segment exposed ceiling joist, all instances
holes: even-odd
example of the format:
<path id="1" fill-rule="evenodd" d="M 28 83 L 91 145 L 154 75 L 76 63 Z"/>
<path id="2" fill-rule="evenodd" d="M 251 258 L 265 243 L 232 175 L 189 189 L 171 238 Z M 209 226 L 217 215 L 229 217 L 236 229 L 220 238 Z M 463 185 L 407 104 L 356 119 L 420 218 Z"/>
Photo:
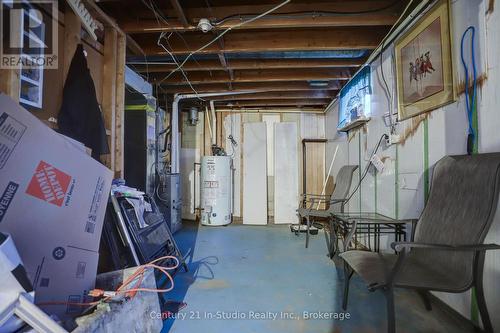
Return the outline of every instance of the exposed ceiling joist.
<path id="1" fill-rule="evenodd" d="M 296 107 L 284 106 L 262 107 L 238 107 L 216 106 L 216 112 L 241 113 L 314 113 L 323 114 L 325 110 L 323 106 L 319 107 Z"/>
<path id="2" fill-rule="evenodd" d="M 284 18 L 274 17 L 252 22 L 243 26 L 244 30 L 257 29 L 278 29 L 301 28 L 337 27 L 356 26 L 389 26 L 395 23 L 398 17 L 391 13 L 383 13 L 379 14 L 368 14 L 352 16 L 351 15 L 343 16 L 316 16 L 312 14 L 308 17 Z M 170 32 L 177 32 L 194 31 L 198 30 L 197 25 L 190 25 L 186 27 L 182 22 L 175 20 L 170 21 L 166 24 L 162 22 L 158 23 L 157 19 L 148 19 L 144 20 L 138 21 L 129 20 L 120 23 L 126 33 L 147 33 Z M 233 19 L 218 25 L 214 26 L 214 30 L 224 30 L 241 22 L 239 19 Z"/>
<path id="3" fill-rule="evenodd" d="M 296 91 L 266 92 L 257 93 L 249 94 L 244 94 L 214 97 L 213 99 L 218 101 L 243 100 L 256 100 L 283 99 L 281 100 L 290 99 L 330 99 L 334 97 L 335 91 L 321 90 L 316 91 L 312 90 L 307 90 L 303 91 Z"/>
<path id="4" fill-rule="evenodd" d="M 148 73 L 149 81 L 159 83 L 165 97 L 177 93 L 193 93 L 193 89 L 200 93 L 253 90 L 259 93 L 224 97 L 217 102 L 218 108 L 233 109 L 237 106 L 246 111 L 265 112 L 278 109 L 299 112 L 306 110 L 322 110 L 337 95 L 339 90 L 365 61 L 367 54 L 378 46 L 410 0 L 294 0 L 263 17 L 232 30 L 216 41 L 213 40 L 223 30 L 250 19 L 271 9 L 277 3 L 267 0 L 238 1 L 220 0 L 195 0 L 189 1 L 171 0 L 150 6 L 146 2 L 133 0 L 113 1 L 98 4 L 114 17 L 124 31 L 133 34 L 150 62 L 146 65 L 141 57 L 130 58 L 130 63 L 138 72 Z M 177 66 L 170 61 L 170 53 L 157 45 L 157 37 L 160 32 L 168 32 L 169 49 L 182 63 L 186 75 L 176 72 L 166 78 Z M 208 20 L 213 27 L 203 25 L 209 33 L 202 33 L 197 27 L 201 18 Z M 195 52 L 195 57 L 185 60 Z"/>
<path id="5" fill-rule="evenodd" d="M 178 19 L 182 25 L 183 28 L 188 28 L 190 25 L 180 4 L 178 0 L 170 0 L 170 2 L 176 13 Z"/>
<path id="6" fill-rule="evenodd" d="M 96 16 L 100 20 L 104 22 L 104 24 L 112 27 L 121 35 L 126 36 L 126 44 L 127 48 L 131 50 L 135 55 L 143 55 L 144 53 L 141 47 L 132 37 L 122 30 L 120 26 L 116 23 L 114 19 L 110 17 L 98 6 L 94 0 L 87 0 L 86 2 L 89 6 L 89 12 Z"/>
<path id="7" fill-rule="evenodd" d="M 259 82 L 264 81 L 268 82 L 277 81 L 304 81 L 323 80 L 327 81 L 348 80 L 351 76 L 350 70 L 340 69 L 299 69 L 292 71 L 284 69 L 270 69 L 268 70 L 246 70 L 234 71 L 234 77 L 232 82 Z M 205 72 L 190 72 L 188 77 L 191 84 L 212 83 L 220 83 L 231 82 L 225 72 L 215 71 L 209 75 Z M 186 84 L 185 78 L 180 73 L 176 73 L 164 81 L 165 74 L 160 74 L 150 73 L 149 77 L 161 83 L 170 84 Z"/>
<path id="8" fill-rule="evenodd" d="M 326 106 L 332 99 L 308 99 L 298 100 L 282 99 L 284 100 L 276 99 L 269 99 L 271 100 L 263 99 L 260 100 L 248 100 L 228 101 L 224 101 L 216 102 L 217 104 L 221 104 L 227 106 L 230 104 L 233 106 L 238 107 L 275 106 L 313 106 L 322 105 Z"/>
<path id="9" fill-rule="evenodd" d="M 251 32 L 243 31 L 233 31 L 225 36 L 224 53 L 277 51 L 318 50 L 363 50 L 376 48 L 381 40 L 387 32 L 387 27 L 342 27 L 342 28 L 303 30 L 280 30 Z M 212 35 L 197 33 L 193 34 L 185 34 L 185 42 L 181 40 L 174 34 L 170 40 L 173 54 L 180 55 L 187 54 L 204 46 L 213 39 Z M 142 40 L 143 50 L 148 55 L 163 55 L 168 53 L 157 45 L 154 36 L 145 35 Z M 198 53 L 203 54 L 215 54 L 221 51 L 215 42 Z M 191 47 L 188 49 L 186 43 Z"/>
<path id="10" fill-rule="evenodd" d="M 311 86 L 308 82 L 298 82 L 283 81 L 281 82 L 267 82 L 245 83 L 246 82 L 238 83 L 233 83 L 232 91 L 247 91 L 251 90 L 256 91 L 292 91 L 313 90 L 317 89 L 326 90 L 339 90 L 341 86 L 337 81 L 330 82 L 325 86 L 320 88 Z M 221 92 L 230 91 L 225 83 L 210 83 L 208 84 L 204 84 L 194 85 L 195 89 L 200 93 L 211 92 Z M 192 89 L 187 85 L 162 85 L 162 88 L 168 93 L 193 93 Z"/>
<path id="11" fill-rule="evenodd" d="M 230 64 L 230 68 L 233 70 L 250 69 L 258 69 L 256 70 L 269 69 L 286 68 L 290 69 L 301 68 L 321 68 L 344 67 L 360 67 L 366 59 L 362 58 L 360 59 L 231 59 Z M 183 67 L 183 71 L 190 71 L 209 70 L 213 71 L 218 70 L 225 70 L 225 65 L 221 65 L 221 62 L 216 60 L 198 60 L 197 62 L 189 61 Z M 135 70 L 141 73 L 150 72 L 157 72 L 166 73 L 175 69 L 176 65 L 156 65 L 150 62 L 147 67 L 146 65 L 134 66 Z"/>
<path id="12" fill-rule="evenodd" d="M 336 91 L 334 90 L 331 91 L 327 90 L 306 90 L 302 91 L 279 91 L 275 92 L 271 91 L 247 94 L 229 95 L 206 98 L 210 100 L 221 101 L 251 100 L 264 100 L 279 99 L 283 100 L 288 99 L 292 100 L 299 99 L 330 99 L 335 97 Z"/>
<path id="13" fill-rule="evenodd" d="M 393 25 L 403 5 L 393 0 L 362 0 L 360 1 L 342 1 L 290 3 L 277 10 L 264 18 L 242 26 L 241 29 L 248 29 L 304 27 L 335 26 L 384 25 Z M 189 22 L 188 28 L 181 20 L 170 19 L 168 25 L 160 24 L 162 31 L 180 31 L 193 30 L 201 18 L 206 18 L 213 22 L 215 29 L 225 29 L 251 17 L 255 16 L 270 9 L 271 4 L 233 5 L 188 8 L 189 3 L 185 3 L 184 12 Z M 158 23 L 150 10 L 140 9 L 134 11 L 135 18 L 122 18 L 119 22 L 125 31 L 132 33 L 148 31 L 158 31 Z M 169 12 L 170 8 L 162 8 L 161 12 L 165 14 Z"/>

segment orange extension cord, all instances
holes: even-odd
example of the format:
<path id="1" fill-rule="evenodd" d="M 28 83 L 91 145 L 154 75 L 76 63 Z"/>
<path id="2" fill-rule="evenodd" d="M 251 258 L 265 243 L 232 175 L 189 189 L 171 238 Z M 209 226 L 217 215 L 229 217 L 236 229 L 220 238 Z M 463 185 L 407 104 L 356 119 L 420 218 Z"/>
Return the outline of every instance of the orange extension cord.
<path id="1" fill-rule="evenodd" d="M 94 297 L 104 297 L 97 301 L 84 303 L 59 301 L 53 301 L 38 303 L 36 305 L 62 305 L 85 306 L 94 306 L 100 303 L 112 300 L 112 298 L 123 293 L 127 297 L 132 298 L 139 292 L 146 292 L 165 293 L 171 291 L 174 287 L 174 281 L 169 271 L 178 268 L 179 264 L 179 260 L 174 256 L 164 256 L 138 267 L 136 271 L 126 279 L 116 291 L 107 291 L 99 289 L 94 289 L 89 292 L 88 295 Z M 148 268 L 156 269 L 163 273 L 170 282 L 170 287 L 165 289 L 143 288 L 140 287 L 144 278 L 144 274 Z M 166 259 L 171 259 L 175 261 L 175 265 L 166 267 L 155 264 Z M 132 288 L 126 290 L 126 287 L 130 285 L 136 279 L 138 280 Z"/>

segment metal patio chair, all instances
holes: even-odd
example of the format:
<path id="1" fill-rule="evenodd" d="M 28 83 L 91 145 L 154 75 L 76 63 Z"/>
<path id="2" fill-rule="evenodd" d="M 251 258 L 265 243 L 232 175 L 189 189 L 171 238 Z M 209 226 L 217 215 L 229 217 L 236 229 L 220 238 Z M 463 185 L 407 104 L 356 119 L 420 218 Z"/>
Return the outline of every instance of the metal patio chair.
<path id="1" fill-rule="evenodd" d="M 354 171 L 359 167 L 356 165 L 344 165 L 339 171 L 336 178 L 335 188 L 332 195 L 325 195 L 303 194 L 303 203 L 304 207 L 298 209 L 297 212 L 301 222 L 303 218 L 305 218 L 307 227 L 306 234 L 306 242 L 305 246 L 307 249 L 309 242 L 309 232 L 311 224 L 311 218 L 317 217 L 321 218 L 332 219 L 335 212 L 344 212 L 344 202 L 345 204 L 350 189 Z M 330 257 L 333 257 L 334 249 L 335 245 L 332 241 L 337 237 L 330 237 L 329 252 Z M 319 202 L 323 202 L 329 204 L 329 208 L 325 210 L 315 209 Z M 331 233 L 335 233 L 332 227 Z M 306 207 L 308 203 L 310 207 Z"/>
<path id="2" fill-rule="evenodd" d="M 493 331 L 484 296 L 483 281 L 483 269 L 486 251 L 500 249 L 498 244 L 482 244 L 490 227 L 497 208 L 500 184 L 500 153 L 467 156 L 446 156 L 437 163 L 434 169 L 429 197 L 427 203 L 417 224 L 413 242 L 395 242 L 390 246 L 399 254 L 385 254 L 356 250 L 344 252 L 340 255 L 345 264 L 345 278 L 343 306 L 345 311 L 347 305 L 350 279 L 355 271 L 363 279 L 370 291 L 381 290 L 385 295 L 387 306 L 388 333 L 395 332 L 394 288 L 406 288 L 416 290 L 424 299 L 426 309 L 431 310 L 428 291 L 440 291 L 454 293 L 459 293 L 475 287 L 478 306 L 485 332 Z"/>

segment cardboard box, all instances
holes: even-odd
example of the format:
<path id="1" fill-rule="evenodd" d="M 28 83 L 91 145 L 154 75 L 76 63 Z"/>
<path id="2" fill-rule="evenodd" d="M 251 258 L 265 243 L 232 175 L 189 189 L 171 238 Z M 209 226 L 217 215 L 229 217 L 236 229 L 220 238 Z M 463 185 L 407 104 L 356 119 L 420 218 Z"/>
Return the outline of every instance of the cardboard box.
<path id="1" fill-rule="evenodd" d="M 0 231 L 11 234 L 36 291 L 35 302 L 83 302 L 89 289 L 93 288 L 96 276 L 99 245 L 105 211 L 112 179 L 112 172 L 89 156 L 72 142 L 52 130 L 31 114 L 5 95 L 0 95 Z M 49 305 L 42 307 L 49 313 L 64 318 L 75 314 L 75 307 Z"/>

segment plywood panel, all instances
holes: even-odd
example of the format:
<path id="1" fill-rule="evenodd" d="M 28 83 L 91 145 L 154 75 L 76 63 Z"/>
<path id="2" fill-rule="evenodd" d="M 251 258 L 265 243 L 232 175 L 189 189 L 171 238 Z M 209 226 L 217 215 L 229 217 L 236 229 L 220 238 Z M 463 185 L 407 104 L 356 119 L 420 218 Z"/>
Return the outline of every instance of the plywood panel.
<path id="1" fill-rule="evenodd" d="M 266 123 L 258 122 L 260 123 L 244 123 L 244 135 L 243 154 L 245 163 L 243 169 L 243 223 L 248 224 L 263 225 L 267 224 L 267 181 L 266 158 L 267 153 L 266 144 Z"/>
<path id="2" fill-rule="evenodd" d="M 296 212 L 299 203 L 298 192 L 298 163 L 297 156 L 298 150 L 296 136 L 297 138 L 297 124 L 293 122 L 284 122 L 274 124 L 274 170 L 275 168 L 274 177 L 274 224 L 298 223 Z"/>
<path id="3" fill-rule="evenodd" d="M 279 114 L 262 114 L 262 121 L 266 123 L 267 147 L 267 174 L 268 178 L 267 182 L 268 186 L 268 216 L 275 216 L 274 207 L 275 194 L 274 181 L 274 124 L 279 123 L 281 118 Z"/>
<path id="4" fill-rule="evenodd" d="M 318 114 L 313 114 L 301 113 L 300 119 L 301 125 L 301 134 L 302 138 L 325 138 L 325 119 L 324 115 Z"/>
<path id="5" fill-rule="evenodd" d="M 307 187 L 305 192 L 312 194 L 321 194 L 323 187 L 324 180 L 325 176 L 325 143 L 308 143 L 307 145 L 305 158 L 307 162 L 306 166 L 305 175 L 307 181 L 306 185 Z M 324 205 L 320 205 L 320 209 L 324 209 Z"/>
<path id="6" fill-rule="evenodd" d="M 82 28 L 81 21 L 71 8 L 66 4 L 66 9 L 64 17 L 64 41 L 63 45 L 64 49 L 63 66 L 63 78 L 65 82 L 65 80 L 72 60 L 77 46 L 81 41 L 81 32 Z"/>
<path id="7" fill-rule="evenodd" d="M 226 149 L 228 155 L 232 156 L 233 162 L 233 215 L 239 217 L 241 216 L 241 146 L 242 148 L 241 139 L 241 118 L 240 114 L 233 114 L 225 117 L 224 125 L 226 136 Z M 236 142 L 237 146 L 232 145 L 229 139 L 227 138 L 230 134 Z"/>
<path id="8" fill-rule="evenodd" d="M 20 70 L 18 69 L 0 69 L 0 92 L 5 94 L 9 96 L 16 101 L 19 101 L 20 87 L 20 80 L 19 82 Z"/>
<path id="9" fill-rule="evenodd" d="M 275 114 L 271 114 L 269 115 L 262 115 L 262 121 L 266 123 L 267 132 L 267 170 L 268 176 L 274 176 L 274 124 L 280 122 L 280 114 L 273 115 Z"/>
<path id="10" fill-rule="evenodd" d="M 308 143 L 306 150 L 306 170 L 303 171 L 303 177 L 306 177 L 307 183 L 307 188 L 302 192 L 314 194 L 321 194 L 325 177 L 325 143 Z M 301 135 L 302 139 L 310 139 L 325 138 L 325 126 L 324 122 L 325 118 L 323 115 L 311 114 L 301 114 L 300 119 Z M 324 209 L 324 205 L 320 205 L 320 209 Z"/>
<path id="11" fill-rule="evenodd" d="M 243 123 L 252 122 L 260 122 L 261 120 L 261 115 L 257 113 L 243 113 L 242 115 L 241 113 L 242 121 Z"/>
<path id="12" fill-rule="evenodd" d="M 194 194 L 194 176 L 195 178 L 194 164 L 197 159 L 199 159 L 197 149 L 187 148 L 180 148 L 180 168 L 182 171 L 181 183 L 183 200 L 182 205 L 182 218 L 184 219 L 195 220 L 194 207 L 195 203 Z M 199 192 L 199 186 L 197 183 L 197 187 L 196 191 Z M 197 192 L 197 197 L 199 194 Z"/>

